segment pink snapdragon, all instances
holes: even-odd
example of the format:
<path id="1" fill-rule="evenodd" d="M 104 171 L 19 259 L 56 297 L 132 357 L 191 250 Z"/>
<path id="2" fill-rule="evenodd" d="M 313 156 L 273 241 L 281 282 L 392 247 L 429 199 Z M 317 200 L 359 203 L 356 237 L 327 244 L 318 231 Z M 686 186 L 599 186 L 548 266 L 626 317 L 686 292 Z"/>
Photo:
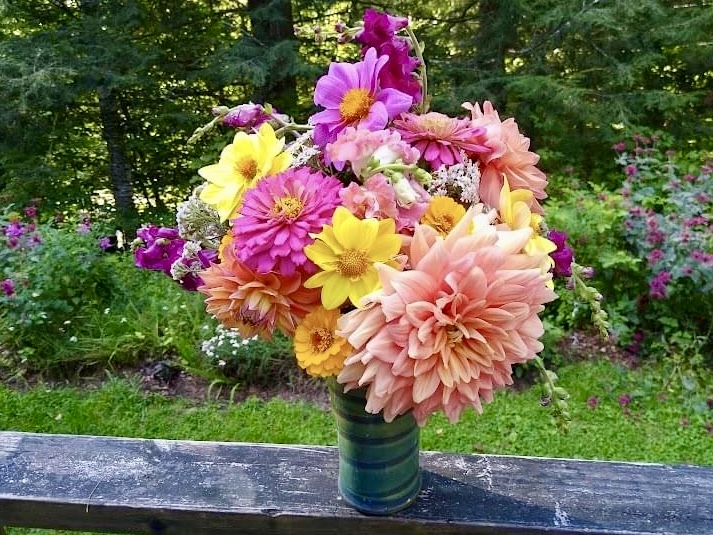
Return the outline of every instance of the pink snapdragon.
<path id="1" fill-rule="evenodd" d="M 343 170 L 346 163 L 350 164 L 352 170 L 357 177 L 364 178 L 363 171 L 372 163 L 378 166 L 386 165 L 398 162 L 405 164 L 414 164 L 418 162 L 420 155 L 419 151 L 401 139 L 400 135 L 397 131 L 388 129 L 373 131 L 362 128 L 348 127 L 339 133 L 335 141 L 326 146 L 325 154 L 337 170 Z"/>

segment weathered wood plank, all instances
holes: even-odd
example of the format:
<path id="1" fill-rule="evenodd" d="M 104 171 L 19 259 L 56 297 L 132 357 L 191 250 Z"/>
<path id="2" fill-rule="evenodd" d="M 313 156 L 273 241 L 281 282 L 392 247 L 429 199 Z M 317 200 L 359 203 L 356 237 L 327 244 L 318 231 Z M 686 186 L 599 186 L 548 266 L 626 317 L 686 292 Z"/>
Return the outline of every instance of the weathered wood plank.
<path id="1" fill-rule="evenodd" d="M 384 518 L 363 516 L 341 502 L 337 490 L 337 451 L 329 447 L 155 440 L 0 432 L 0 525 L 113 532 L 168 534 L 329 534 L 340 533 L 399 534 L 525 534 L 713 535 L 713 468 L 482 455 L 422 454 L 423 488 L 416 506 L 396 515 Z"/>

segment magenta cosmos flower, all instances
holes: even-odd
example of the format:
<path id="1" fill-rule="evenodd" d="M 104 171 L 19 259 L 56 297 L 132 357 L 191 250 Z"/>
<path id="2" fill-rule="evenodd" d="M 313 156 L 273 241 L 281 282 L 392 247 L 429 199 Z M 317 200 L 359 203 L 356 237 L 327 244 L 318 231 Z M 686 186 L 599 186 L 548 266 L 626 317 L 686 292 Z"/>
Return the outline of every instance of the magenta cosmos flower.
<path id="1" fill-rule="evenodd" d="M 318 80 L 315 88 L 314 103 L 326 109 L 311 116 L 309 122 L 314 126 L 313 139 L 318 146 L 322 147 L 336 139 L 338 133 L 349 126 L 357 126 L 371 130 L 384 129 L 390 120 L 409 109 L 413 102 L 412 97 L 394 88 L 382 88 L 379 82 L 379 74 L 389 59 L 386 55 L 378 57 L 375 49 L 371 48 L 365 52 L 363 61 L 353 64 L 349 63 L 335 62 L 330 65 L 328 74 Z"/>
<path id="2" fill-rule="evenodd" d="M 239 217 L 233 220 L 234 245 L 238 258 L 248 267 L 260 273 L 275 272 L 290 276 L 299 268 L 306 273 L 313 273 L 317 268 L 306 258 L 303 248 L 314 241 L 308 234 L 322 231 L 322 225 L 330 222 L 335 208 L 341 203 L 339 194 L 342 184 L 335 178 L 303 167 L 286 171 L 260 180 L 256 187 L 246 192 Z"/>

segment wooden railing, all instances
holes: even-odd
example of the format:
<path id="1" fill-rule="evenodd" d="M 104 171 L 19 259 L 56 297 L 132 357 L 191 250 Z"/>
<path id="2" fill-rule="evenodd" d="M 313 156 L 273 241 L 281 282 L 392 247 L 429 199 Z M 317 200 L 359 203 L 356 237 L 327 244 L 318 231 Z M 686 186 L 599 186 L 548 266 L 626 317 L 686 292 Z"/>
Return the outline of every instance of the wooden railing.
<path id="1" fill-rule="evenodd" d="M 486 455 L 464 455 L 424 452 L 421 456 L 423 483 L 418 502 L 408 510 L 385 518 L 360 515 L 340 500 L 337 488 L 337 450 L 332 447 L 178 441 L 0 432 L 0 525 L 118 533 L 279 535 L 374 534 L 444 535 L 457 534 L 600 534 L 637 535 L 648 534 L 713 535 L 713 468 Z"/>

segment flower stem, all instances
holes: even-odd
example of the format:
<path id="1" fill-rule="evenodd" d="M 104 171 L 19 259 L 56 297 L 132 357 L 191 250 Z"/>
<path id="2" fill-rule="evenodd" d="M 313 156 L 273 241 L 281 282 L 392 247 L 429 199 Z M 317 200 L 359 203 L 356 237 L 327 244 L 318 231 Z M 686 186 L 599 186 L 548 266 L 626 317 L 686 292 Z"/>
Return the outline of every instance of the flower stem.
<path id="1" fill-rule="evenodd" d="M 419 76 L 422 88 L 421 101 L 418 112 L 424 114 L 428 112 L 429 105 L 428 84 L 426 63 L 423 54 L 423 47 L 409 25 L 405 29 L 408 35 L 417 58 L 420 64 L 419 69 Z"/>

